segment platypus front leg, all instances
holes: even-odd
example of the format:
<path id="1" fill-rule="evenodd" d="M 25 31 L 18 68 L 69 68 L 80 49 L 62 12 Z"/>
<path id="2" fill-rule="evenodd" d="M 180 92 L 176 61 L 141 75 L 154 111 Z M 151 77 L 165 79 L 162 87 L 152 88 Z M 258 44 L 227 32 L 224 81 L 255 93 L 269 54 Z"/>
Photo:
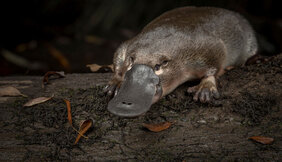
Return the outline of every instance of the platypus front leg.
<path id="1" fill-rule="evenodd" d="M 214 98 L 217 99 L 220 97 L 219 93 L 217 89 L 215 76 L 215 72 L 210 72 L 215 70 L 213 69 L 210 71 L 209 71 L 207 75 L 203 78 L 202 79 L 199 85 L 192 87 L 188 88 L 188 93 L 195 93 L 193 99 L 196 101 L 201 100 L 199 101 L 206 103 L 204 102 L 209 102 L 213 100 Z"/>
<path id="2" fill-rule="evenodd" d="M 108 96 L 111 96 L 116 95 L 117 91 L 117 90 L 120 86 L 121 82 L 121 80 L 120 80 L 116 77 L 114 76 L 110 82 L 109 81 L 108 85 L 105 86 L 103 91 L 106 93 L 107 93 Z"/>
<path id="3" fill-rule="evenodd" d="M 104 92 L 108 94 L 106 95 L 112 96 L 116 94 L 120 86 L 124 79 L 124 75 L 128 69 L 128 68 L 131 64 L 130 59 L 128 59 L 126 51 L 127 47 L 127 43 L 123 43 L 117 50 L 114 55 L 113 63 L 114 65 L 114 73 L 113 78 L 109 81 L 108 85 L 104 88 Z"/>

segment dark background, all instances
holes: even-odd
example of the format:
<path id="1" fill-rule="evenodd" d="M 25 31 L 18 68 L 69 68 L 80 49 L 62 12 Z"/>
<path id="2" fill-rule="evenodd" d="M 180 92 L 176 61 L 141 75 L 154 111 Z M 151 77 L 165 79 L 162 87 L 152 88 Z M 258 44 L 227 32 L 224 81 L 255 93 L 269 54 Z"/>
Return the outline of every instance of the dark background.
<path id="1" fill-rule="evenodd" d="M 1 17 L 0 40 L 0 76 L 17 74 L 34 75 L 41 75 L 50 70 L 63 71 L 71 73 L 90 72 L 86 65 L 95 63 L 101 65 L 112 64 L 113 53 L 120 43 L 136 35 L 146 24 L 165 11 L 178 7 L 185 6 L 214 6 L 229 9 L 238 12 L 246 17 L 253 26 L 258 35 L 259 41 L 262 47 L 261 54 L 266 55 L 273 55 L 281 52 L 282 46 L 282 25 L 281 6 L 278 0 L 213 0 L 138 0 L 11 0 L 1 1 L 0 7 Z"/>

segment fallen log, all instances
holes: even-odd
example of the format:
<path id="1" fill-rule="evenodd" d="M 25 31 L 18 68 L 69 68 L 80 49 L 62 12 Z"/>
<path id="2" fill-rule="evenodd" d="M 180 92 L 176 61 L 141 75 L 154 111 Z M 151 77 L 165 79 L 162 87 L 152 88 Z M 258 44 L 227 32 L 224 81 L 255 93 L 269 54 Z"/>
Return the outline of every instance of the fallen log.
<path id="1" fill-rule="evenodd" d="M 188 83 L 181 86 L 171 94 L 154 104 L 149 112 L 137 118 L 129 119 L 120 118 L 109 113 L 105 108 L 109 99 L 103 94 L 102 89 L 110 78 L 112 74 L 67 74 L 64 78 L 49 80 L 49 84 L 42 88 L 42 76 L 21 76 L 1 77 L 0 82 L 0 87 L 12 86 L 28 97 L 0 97 L 1 128 L 0 133 L 0 161 L 26 160 L 31 161 L 52 160 L 73 160 L 77 161 L 96 160 L 104 161 L 109 160 L 171 161 L 175 160 L 180 161 L 221 160 L 225 161 L 246 160 L 278 161 L 282 159 L 282 106 L 281 102 L 282 94 L 282 55 L 280 54 L 269 62 L 257 64 L 231 70 L 219 79 L 219 89 L 221 96 L 217 104 L 203 104 L 193 101 L 192 96 L 186 93 L 186 89 L 194 83 Z M 77 135 L 68 122 L 67 109 L 63 99 L 70 100 L 73 125 L 78 129 L 81 121 L 88 119 L 93 120 L 93 127 L 85 134 L 88 138 L 81 138 L 78 144 L 74 145 Z M 142 124 L 157 124 L 163 122 L 173 122 L 170 127 L 160 132 L 151 132 L 144 128 Z M 33 98 L 55 96 L 46 102 L 29 107 L 23 107 L 24 103 Z M 274 139 L 273 144 L 262 144 L 248 139 L 253 136 L 266 136 Z"/>

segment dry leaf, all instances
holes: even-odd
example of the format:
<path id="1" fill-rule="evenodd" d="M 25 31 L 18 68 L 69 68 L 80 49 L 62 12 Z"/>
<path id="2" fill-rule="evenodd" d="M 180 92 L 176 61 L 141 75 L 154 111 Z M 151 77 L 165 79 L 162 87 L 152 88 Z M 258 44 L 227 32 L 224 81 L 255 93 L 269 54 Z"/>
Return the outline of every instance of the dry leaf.
<path id="1" fill-rule="evenodd" d="M 105 41 L 105 40 L 99 37 L 92 35 L 87 35 L 89 36 L 85 36 L 85 40 L 87 43 L 91 43 L 96 45 L 100 45 L 104 43 Z"/>
<path id="2" fill-rule="evenodd" d="M 114 68 L 113 64 L 109 65 L 108 66 L 112 71 L 113 73 L 114 69 Z"/>
<path id="3" fill-rule="evenodd" d="M 28 48 L 27 43 L 24 43 L 17 45 L 16 50 L 18 52 L 23 52 L 27 50 Z"/>
<path id="4" fill-rule="evenodd" d="M 91 64 L 87 64 L 89 65 L 85 65 L 90 68 L 91 72 L 103 72 L 101 73 L 109 72 L 113 72 L 114 71 L 113 68 L 113 64 L 109 65 L 105 65 Z"/>
<path id="5" fill-rule="evenodd" d="M 253 136 L 249 138 L 249 139 L 253 140 L 262 144 L 272 144 L 274 140 L 273 138 L 261 136 Z"/>
<path id="6" fill-rule="evenodd" d="M 63 71 L 59 72 L 53 71 L 49 71 L 46 73 L 45 74 L 43 78 L 43 82 L 42 87 L 44 87 L 44 85 L 48 84 L 49 79 L 52 75 L 56 75 L 60 78 L 65 77 L 65 75 Z"/>
<path id="7" fill-rule="evenodd" d="M 70 125 L 72 125 L 72 119 L 71 110 L 70 101 L 65 99 L 64 100 L 67 106 L 68 118 L 68 122 L 69 120 Z"/>
<path id="8" fill-rule="evenodd" d="M 90 65 L 85 65 L 90 68 L 91 72 L 96 72 L 103 66 L 101 66 L 97 64 L 88 64 Z"/>
<path id="9" fill-rule="evenodd" d="M 23 43 L 16 46 L 16 51 L 19 52 L 23 52 L 29 49 L 35 49 L 37 46 L 37 41 L 33 40 L 27 43 Z"/>
<path id="10" fill-rule="evenodd" d="M 47 47 L 50 53 L 54 58 L 58 60 L 61 65 L 65 68 L 65 70 L 69 71 L 70 69 L 70 64 L 68 60 L 64 55 L 64 54 L 50 44 L 45 44 Z"/>
<path id="11" fill-rule="evenodd" d="M 3 57 L 8 61 L 18 66 L 26 68 L 32 70 L 41 70 L 46 69 L 46 64 L 45 64 L 41 62 L 33 62 L 27 59 L 26 58 L 11 52 L 11 51 L 6 50 L 2 50 L 1 52 Z"/>
<path id="12" fill-rule="evenodd" d="M 72 124 L 72 120 L 71 109 L 70 101 L 65 99 L 64 100 L 67 106 L 68 118 L 69 123 L 73 129 L 74 130 L 81 136 L 85 137 L 83 138 L 89 138 L 87 137 L 82 134 L 75 128 L 74 127 Z"/>
<path id="13" fill-rule="evenodd" d="M 90 120 L 87 120 L 83 121 L 81 125 L 80 126 L 79 133 L 76 139 L 74 144 L 77 144 L 83 134 L 85 134 L 87 131 L 92 125 L 92 120 L 88 119 Z"/>
<path id="14" fill-rule="evenodd" d="M 2 56 L 8 61 L 12 63 L 18 65 L 16 66 L 25 67 L 29 67 L 31 63 L 30 61 L 25 58 L 18 55 L 10 51 L 6 50 L 2 50 Z"/>
<path id="15" fill-rule="evenodd" d="M 170 122 L 163 122 L 165 123 L 153 124 L 145 124 L 144 122 L 143 126 L 149 130 L 153 132 L 159 132 L 167 129 L 173 124 Z"/>
<path id="16" fill-rule="evenodd" d="M 51 99 L 53 97 L 37 97 L 39 98 L 32 99 L 28 101 L 28 102 L 23 105 L 24 107 L 28 107 L 38 104 L 45 102 Z"/>
<path id="17" fill-rule="evenodd" d="M 22 96 L 27 97 L 26 95 L 22 94 L 19 90 L 14 87 L 10 86 L 6 87 L 1 87 L 0 90 L 0 96 Z"/>

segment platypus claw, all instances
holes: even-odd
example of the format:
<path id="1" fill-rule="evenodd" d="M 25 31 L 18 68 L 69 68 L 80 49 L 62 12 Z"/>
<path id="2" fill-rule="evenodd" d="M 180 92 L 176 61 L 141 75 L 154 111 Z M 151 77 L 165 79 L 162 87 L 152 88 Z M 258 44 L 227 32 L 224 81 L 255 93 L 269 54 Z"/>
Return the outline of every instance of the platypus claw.
<path id="1" fill-rule="evenodd" d="M 197 91 L 193 98 L 196 101 L 200 100 L 200 102 L 207 103 L 205 102 L 210 102 L 214 99 L 218 99 L 219 98 L 219 94 L 218 91 L 214 91 L 207 88 L 203 88 L 203 89 Z"/>
<path id="2" fill-rule="evenodd" d="M 118 90 L 117 86 L 115 85 L 107 85 L 103 88 L 103 92 L 106 93 L 107 96 L 113 97 L 117 94 Z"/>
<path id="3" fill-rule="evenodd" d="M 195 101 L 199 101 L 203 103 L 207 103 L 207 102 L 209 103 L 213 101 L 214 99 L 218 99 L 220 97 L 219 93 L 215 87 L 211 87 L 196 86 L 188 88 L 187 92 L 190 93 L 195 93 L 193 99 Z"/>

